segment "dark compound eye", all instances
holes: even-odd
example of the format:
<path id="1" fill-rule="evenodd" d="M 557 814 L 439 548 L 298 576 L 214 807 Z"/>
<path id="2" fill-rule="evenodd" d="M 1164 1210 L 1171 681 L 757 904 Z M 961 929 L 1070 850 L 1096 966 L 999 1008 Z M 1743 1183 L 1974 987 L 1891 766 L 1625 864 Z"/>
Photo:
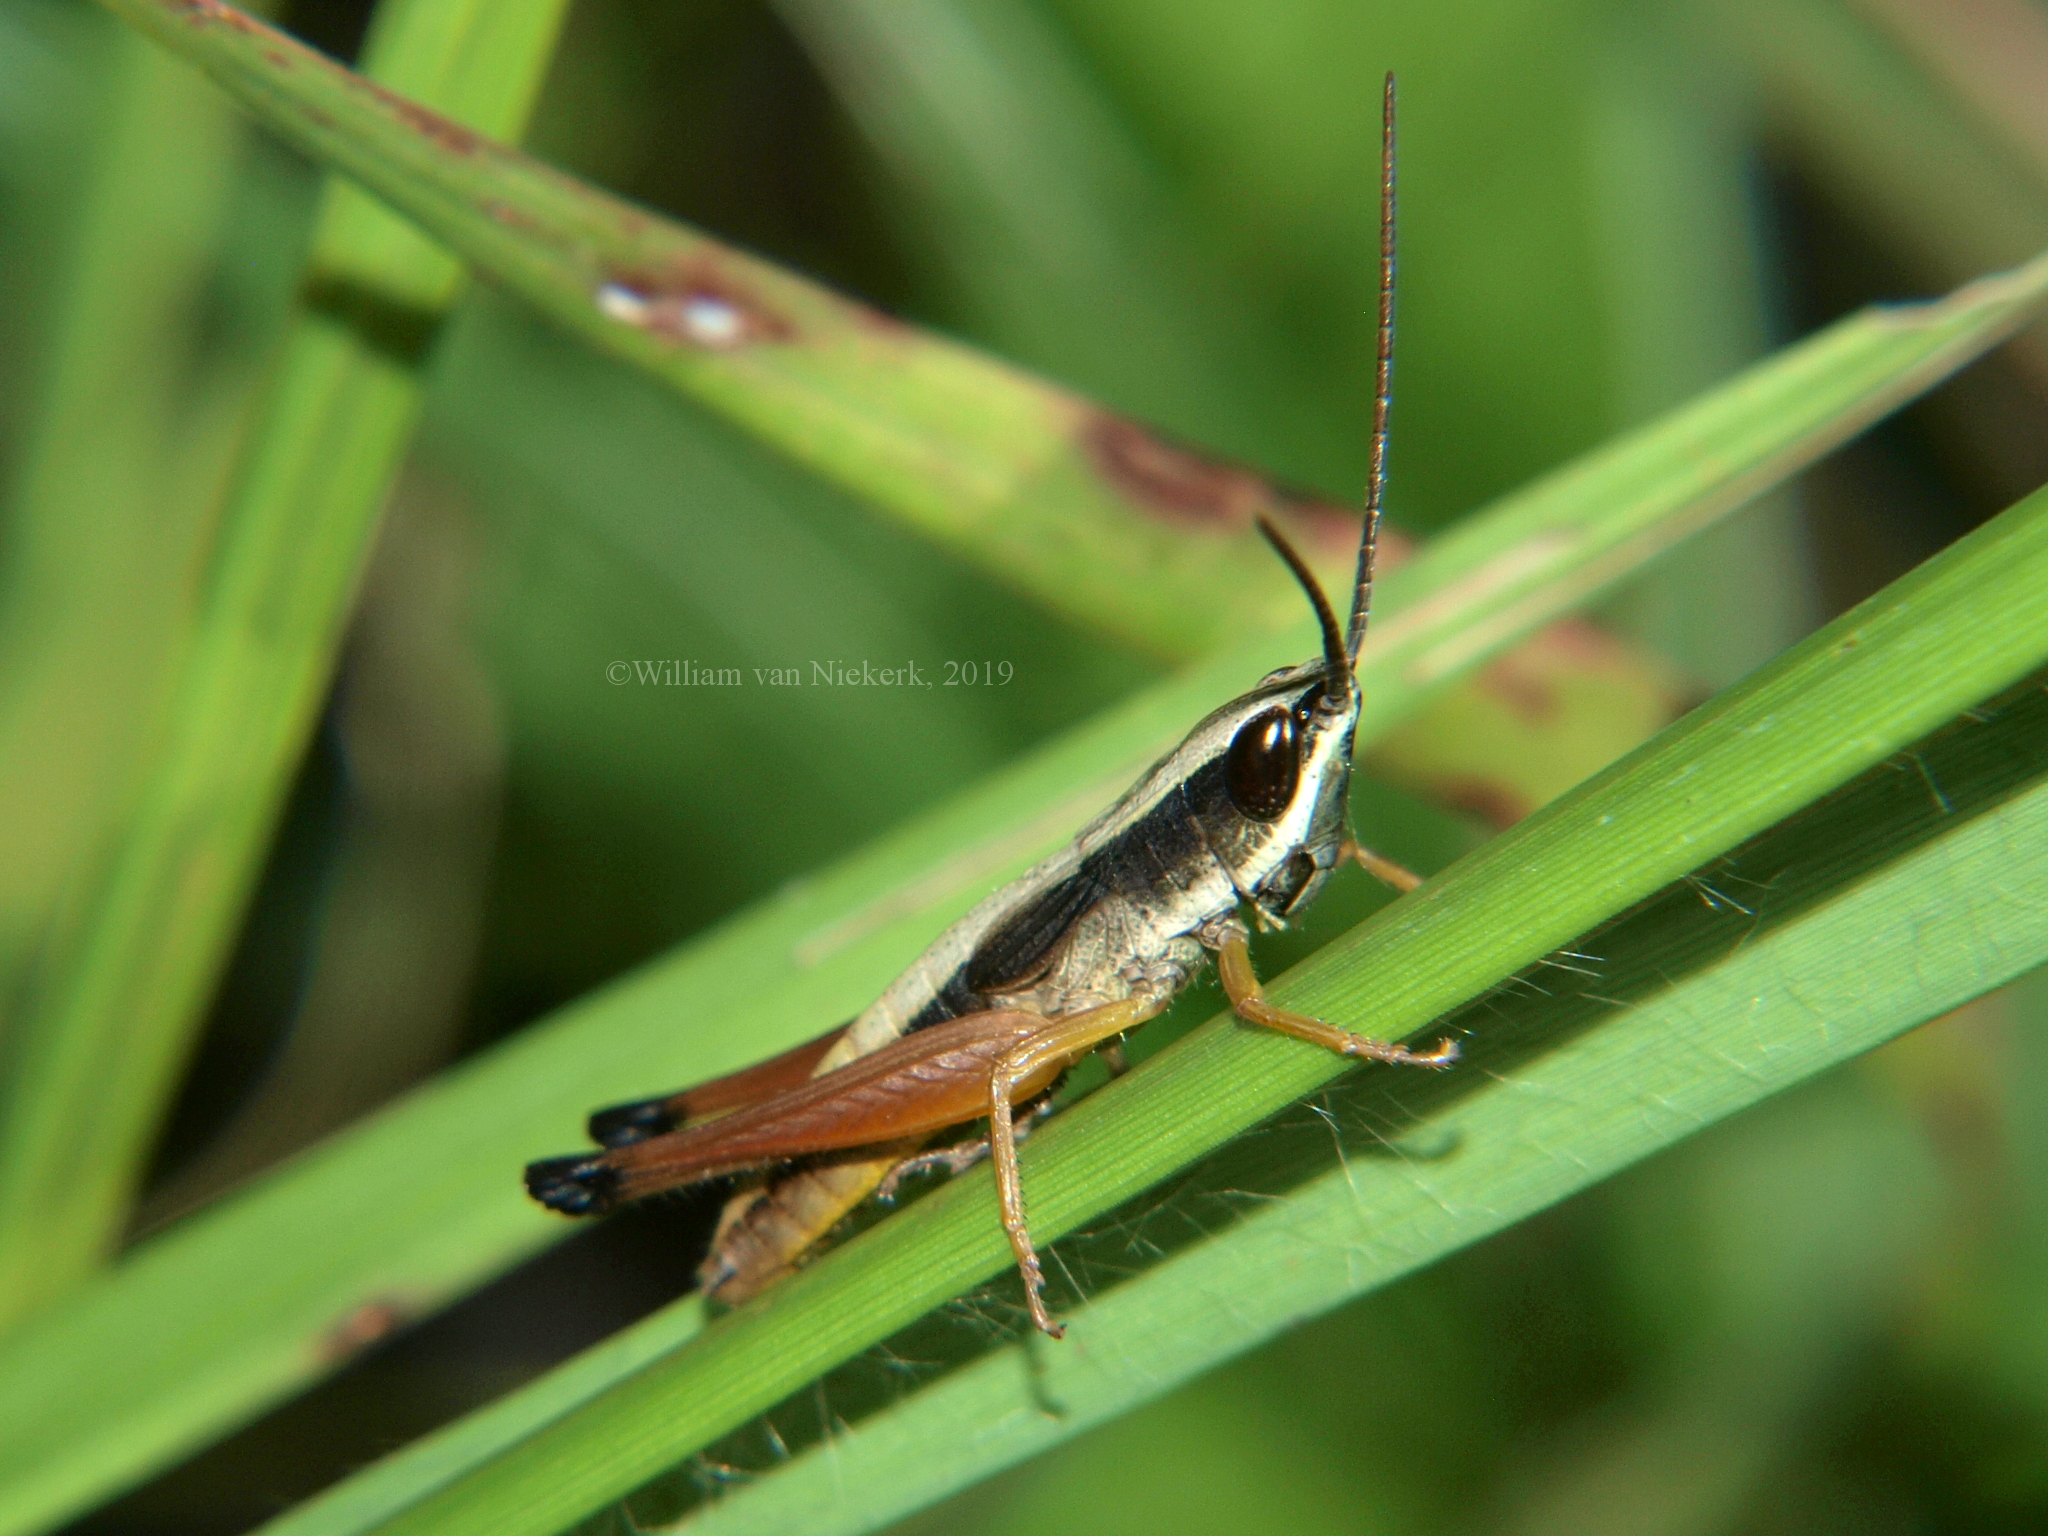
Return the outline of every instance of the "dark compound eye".
<path id="1" fill-rule="evenodd" d="M 1254 821 L 1269 822 L 1279 819 L 1291 804 L 1299 779 L 1300 726 L 1292 713 L 1285 708 L 1273 708 L 1253 718 L 1237 730 L 1225 757 L 1225 788 L 1236 810 Z"/>

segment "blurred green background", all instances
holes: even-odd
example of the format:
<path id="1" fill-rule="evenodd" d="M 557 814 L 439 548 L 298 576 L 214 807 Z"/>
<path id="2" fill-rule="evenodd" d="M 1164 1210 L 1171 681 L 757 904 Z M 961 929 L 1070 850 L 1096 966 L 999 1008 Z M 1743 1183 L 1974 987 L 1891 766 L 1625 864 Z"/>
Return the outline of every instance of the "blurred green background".
<path id="1" fill-rule="evenodd" d="M 2048 245 L 2048 10 L 2030 1 L 1861 0 L 1459 0 L 1166 5 L 1156 0 L 587 0 L 574 8 L 529 144 L 575 172 L 1325 495 L 1353 499 L 1364 472 L 1379 72 L 1403 84 L 1403 265 L 1391 515 L 1425 532 L 1862 302 L 1932 293 Z M 135 1223 L 156 1229 L 439 1067 L 715 921 L 1157 675 L 1162 664 L 1064 624 L 483 291 L 473 294 L 437 357 L 427 423 L 393 502 L 334 690 Z M 930 1531 L 2021 1532 L 2048 1522 L 2048 990 L 2037 977 L 912 1521 Z M 307 164 L 244 127 L 220 96 L 79 0 L 0 2 L 0 946 L 14 946 L 121 805 L 124 771 L 159 679 L 151 599 L 204 555 L 206 505 L 285 309 L 317 182 Z M 1667 560 L 1604 614 L 1705 688 L 1729 681 L 2048 477 L 2048 350 L 2029 334 L 1734 524 Z M 236 1532 L 678 1293 L 705 1213 L 687 1203 L 635 1213 L 575 1239 L 76 1528 L 100 1534 Z M 930 692 L 612 687 L 605 666 L 640 657 L 745 669 L 825 660 L 1010 661 L 1007 687 Z M 149 201 L 151 238 L 119 276 L 154 341 L 138 354 L 56 344 L 116 194 Z M 368 19 L 362 0 L 305 0 L 277 12 L 296 33 L 346 59 Z M 1391 851 L 1432 866 L 1474 833 L 1404 801 Z M 85 400 L 88 478 L 47 484 L 51 423 Z M 148 112 L 150 154 L 110 163 L 122 112 Z M 93 681 L 58 698 L 34 690 L 53 653 Z"/>

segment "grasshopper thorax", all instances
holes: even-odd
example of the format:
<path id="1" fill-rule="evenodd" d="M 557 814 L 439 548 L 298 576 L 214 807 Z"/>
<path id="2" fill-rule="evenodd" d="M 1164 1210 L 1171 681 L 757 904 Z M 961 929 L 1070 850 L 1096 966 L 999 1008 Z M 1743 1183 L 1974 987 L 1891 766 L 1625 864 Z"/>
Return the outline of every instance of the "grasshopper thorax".
<path id="1" fill-rule="evenodd" d="M 1313 898 L 1339 857 L 1348 832 L 1348 790 L 1360 695 L 1347 665 L 1332 688 L 1328 663 L 1321 659 L 1271 674 L 1255 688 L 1212 713 L 1189 736 L 1178 753 L 1189 768 L 1182 792 L 1210 853 L 1228 873 L 1237 892 L 1267 921 L 1277 925 Z"/>

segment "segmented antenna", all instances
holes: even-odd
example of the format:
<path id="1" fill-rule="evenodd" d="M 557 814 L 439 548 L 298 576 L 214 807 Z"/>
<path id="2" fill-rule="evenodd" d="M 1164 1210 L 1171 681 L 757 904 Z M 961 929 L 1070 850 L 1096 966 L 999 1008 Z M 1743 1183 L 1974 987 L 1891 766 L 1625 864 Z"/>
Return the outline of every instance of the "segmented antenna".
<path id="1" fill-rule="evenodd" d="M 1354 671 L 1370 613 L 1379 526 L 1384 505 L 1393 344 L 1396 235 L 1396 95 L 1394 74 L 1389 70 L 1384 83 L 1380 197 L 1380 259 L 1374 405 L 1370 440 L 1365 518 L 1347 638 L 1348 657 Z"/>
<path id="2" fill-rule="evenodd" d="M 1307 564 L 1268 518 L 1261 516 L 1256 520 L 1258 529 L 1291 570 L 1308 597 L 1316 613 L 1322 636 L 1325 654 L 1325 697 L 1338 701 L 1349 694 L 1342 681 L 1347 675 L 1348 659 L 1332 608 L 1317 579 Z"/>

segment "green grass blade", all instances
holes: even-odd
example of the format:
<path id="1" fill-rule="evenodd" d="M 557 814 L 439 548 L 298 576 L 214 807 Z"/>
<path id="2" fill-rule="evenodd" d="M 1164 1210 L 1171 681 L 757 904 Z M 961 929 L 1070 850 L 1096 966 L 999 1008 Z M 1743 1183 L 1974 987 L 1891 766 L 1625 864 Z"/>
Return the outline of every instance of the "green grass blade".
<path id="1" fill-rule="evenodd" d="M 2016 682 L 2048 658 L 2048 491 L 1993 521 L 1573 792 L 1318 954 L 1272 990 L 1285 1004 L 1401 1039 L 1487 994 L 1517 972 L 1721 856 Z M 683 1346 L 373 1528 L 381 1532 L 544 1536 L 599 1510 L 857 1353 L 1006 1267 L 1008 1252 L 983 1167 L 841 1247 Z M 1218 1019 L 1049 1124 L 1022 1154 L 1035 1232 L 1056 1237 L 1123 1204 L 1190 1162 L 1344 1073 L 1346 1064 L 1328 1054 Z M 1586 1160 L 1609 1169 L 1674 1139 L 1691 1123 L 1659 1120 L 1655 1137 L 1628 1137 L 1643 1108 L 1623 1073 L 1609 1072 L 1580 1095 L 1567 1128 L 1593 1139 Z M 1686 1051 L 1678 1067 L 1688 1079 L 1732 1078 L 1737 1086 L 1700 1092 L 1739 1101 L 1752 1074 L 1748 1062 Z M 1509 1207 L 1529 1165 L 1574 1161 L 1575 1147 L 1520 1143 L 1499 1198 Z M 1477 1101 L 1506 1091 L 1488 1073 L 1468 1069 L 1452 1097 Z M 1473 1237 L 1496 1227 L 1484 1199 L 1467 1216 Z M 2011 974 L 2019 960 L 1982 965 L 1997 980 Z"/>
<path id="2" fill-rule="evenodd" d="M 588 1349 L 547 1376 L 546 1389 L 517 1391 L 427 1436 L 358 1475 L 352 1476 L 264 1527 L 268 1536 L 314 1536 L 319 1533 L 373 1529 L 419 1500 L 424 1491 L 444 1485 L 512 1445 L 519 1444 L 573 1406 L 589 1400 L 690 1340 L 702 1327 L 702 1307 L 697 1297 L 687 1297 Z"/>
<path id="3" fill-rule="evenodd" d="M 28 972 L 83 870 L 97 865 L 112 837 L 192 605 L 213 491 L 231 440 L 226 411 L 195 408 L 194 395 L 216 392 L 212 370 L 195 367 L 191 317 L 203 297 L 222 232 L 237 127 L 207 82 L 134 35 L 107 21 L 93 143 L 85 159 L 65 255 L 69 274 L 55 300 L 37 413 L 7 477 L 5 601 L 0 603 L 0 799 L 8 857 L 0 863 L 0 1030 L 0 1080 L 12 1069 L 12 1018 Z"/>
<path id="4" fill-rule="evenodd" d="M 1467 1064 L 1499 1081 L 1461 1099 L 1381 1078 L 1349 1080 L 1320 1106 L 1330 1122 L 1351 1128 L 1338 1164 L 1259 1208 L 1242 1222 L 1067 1315 L 1072 1349 L 1011 1343 L 717 1500 L 675 1529 L 697 1536 L 849 1536 L 881 1527 L 1144 1403 L 1281 1331 L 1403 1275 L 2048 961 L 2048 905 L 2033 897 L 2048 877 L 2048 699 L 2037 683 L 2018 705 L 2028 718 L 1966 719 L 1928 745 L 1918 772 L 1879 767 L 1843 803 L 1808 813 L 1713 876 L 1717 888 L 1755 895 L 1769 874 L 1770 927 L 1681 889 L 1659 909 L 1604 931 L 1597 938 L 1600 995 L 1505 1003 Z M 332 1536 L 357 1528 L 318 1500 L 271 1526 L 272 1536 Z M 1257 1190 L 1242 1168 L 1203 1169 L 1196 1190 Z M 1648 992 L 1619 1013 L 1613 995 L 1649 980 Z M 1358 1127 L 1396 1127 L 1390 1147 Z M 1303 1127 L 1328 1150 L 1329 1130 Z"/>
<path id="5" fill-rule="evenodd" d="M 1089 815 L 1191 720 L 1268 668 L 1314 650 L 1309 633 L 1262 636 L 1134 700 L 847 861 L 444 1078 L 138 1250 L 112 1275 L 0 1351 L 0 1421 L 26 1426 L 0 1445 L 0 1534 L 36 1529 L 79 1509 L 345 1359 L 362 1308 L 421 1315 L 566 1231 L 523 1199 L 514 1176 L 524 1160 L 577 1144 L 590 1105 L 733 1069 L 855 1012 L 980 892 Z M 1616 581 L 1657 546 L 1658 519 L 1691 518 L 1701 494 L 1728 506 L 1727 485 L 1750 482 L 1756 459 L 1783 458 L 1786 438 L 1758 427 L 1827 432 L 1804 415 L 1803 392 L 1822 389 L 1858 408 L 1896 372 L 1922 370 L 1935 353 L 1983 343 L 2037 299 L 2048 272 L 2036 269 L 1929 308 L 1854 318 L 1539 488 L 1480 518 L 1441 559 L 1431 549 L 1387 583 L 1383 624 L 1364 657 L 1368 741 L 1414 702 L 1597 588 L 1587 568 Z"/>
<path id="6" fill-rule="evenodd" d="M 305 746 L 385 496 L 417 416 L 424 351 L 461 282 L 460 264 L 353 186 L 335 185 L 323 209 L 305 284 L 306 309 L 290 330 L 224 513 L 194 633 L 172 688 L 165 734 L 152 757 L 132 820 L 71 933 L 54 940 L 16 1033 L 17 1067 L 0 1121 L 0 1292 L 6 1315 L 22 1315 L 74 1285 L 114 1244 L 140 1174 L 141 1161 L 232 935 L 276 812 Z M 564 7 L 561 0 L 409 0 L 387 7 L 368 45 L 370 68 L 488 127 L 514 132 L 530 112 Z"/>

